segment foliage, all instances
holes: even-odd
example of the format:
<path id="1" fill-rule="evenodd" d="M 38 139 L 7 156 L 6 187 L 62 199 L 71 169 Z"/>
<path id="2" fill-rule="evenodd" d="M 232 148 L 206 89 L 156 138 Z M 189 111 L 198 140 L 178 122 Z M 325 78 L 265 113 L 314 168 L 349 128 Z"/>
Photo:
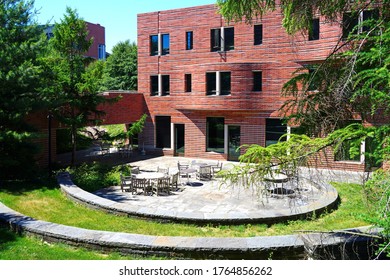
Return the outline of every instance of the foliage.
<path id="1" fill-rule="evenodd" d="M 374 1 L 358 0 L 354 1 L 344 0 L 331 1 L 311 0 L 282 0 L 278 1 L 274 0 L 217 0 L 220 12 L 224 18 L 230 21 L 240 22 L 244 21 L 250 24 L 259 19 L 268 12 L 275 11 L 280 3 L 280 8 L 283 15 L 283 26 L 289 34 L 294 34 L 300 31 L 306 31 L 310 30 L 312 19 L 319 14 L 324 17 L 324 20 L 328 22 L 335 22 L 339 19 L 343 12 L 352 11 L 358 11 L 364 9 L 370 4 L 383 4 L 383 12 L 388 12 L 390 2 L 388 0 L 378 1 Z"/>
<path id="2" fill-rule="evenodd" d="M 87 125 L 98 121 L 103 112 L 98 110 L 97 106 L 107 100 L 103 96 L 98 94 L 104 67 L 102 62 L 97 62 L 90 64 L 88 59 L 84 55 L 92 44 L 92 39 L 87 39 L 88 32 L 85 21 L 79 18 L 78 13 L 68 7 L 64 16 L 60 23 L 56 24 L 53 31 L 54 37 L 49 41 L 51 48 L 51 52 L 46 61 L 54 76 L 51 91 L 51 95 L 52 101 L 58 104 L 53 110 L 60 122 L 71 128 L 72 152 L 72 158 L 71 163 L 73 166 L 75 160 L 76 142 L 77 144 L 76 136 L 78 129 Z"/>
<path id="3" fill-rule="evenodd" d="M 390 175 L 389 171 L 377 170 L 373 175 L 372 179 L 368 181 L 365 185 L 365 190 L 369 204 L 370 210 L 375 214 L 368 216 L 368 221 L 376 225 L 380 226 L 383 230 L 383 234 L 385 241 L 381 247 L 379 253 L 384 253 L 390 256 Z"/>
<path id="4" fill-rule="evenodd" d="M 384 159 L 389 159 L 389 126 L 384 119 L 390 111 L 389 103 L 390 79 L 389 55 L 390 51 L 390 0 L 374 1 L 358 0 L 354 1 L 340 0 L 336 1 L 290 0 L 280 0 L 280 6 L 283 16 L 283 24 L 288 34 L 294 34 L 299 31 L 306 32 L 310 31 L 311 21 L 314 16 L 322 16 L 327 22 L 336 23 L 342 18 L 344 12 L 352 12 L 356 18 L 361 11 L 378 8 L 378 13 L 359 22 L 347 36 L 341 36 L 334 49 L 324 61 L 314 67 L 305 65 L 295 73 L 291 80 L 286 83 L 283 88 L 283 93 L 288 99 L 282 108 L 286 118 L 291 122 L 304 128 L 309 135 L 320 136 L 328 134 L 327 138 L 337 152 L 345 141 L 369 139 L 376 149 L 370 151 L 372 160 L 377 161 L 379 155 Z M 219 0 L 220 11 L 224 17 L 229 20 L 252 22 L 265 13 L 276 9 L 276 1 L 272 0 Z M 269 164 L 272 158 L 284 153 L 293 153 L 293 158 L 285 159 L 293 162 L 301 153 L 295 154 L 294 150 L 281 146 L 277 149 L 273 148 L 256 148 L 258 155 L 249 149 L 247 151 L 258 156 L 266 155 L 266 162 L 262 161 L 262 165 Z M 374 205 L 378 208 L 377 217 L 374 221 L 376 225 L 388 228 L 388 219 L 383 208 L 388 206 L 388 194 L 387 199 L 374 201 Z M 355 125 L 345 127 L 351 119 L 359 119 L 364 123 L 372 123 L 374 127 L 366 127 Z M 385 182 L 382 177 L 379 181 L 377 175 L 367 184 L 377 186 L 378 182 Z M 356 146 L 357 141 L 353 141 L 351 152 L 356 154 L 360 150 Z M 316 143 L 321 140 L 307 138 L 307 144 Z M 381 194 L 389 193 L 386 188 Z"/>
<path id="5" fill-rule="evenodd" d="M 78 185 L 83 186 L 83 189 L 92 192 L 103 188 L 108 186 L 119 185 L 120 183 L 120 174 L 126 175 L 130 175 L 131 171 L 130 167 L 126 165 L 122 165 L 114 167 L 100 163 L 94 163 L 90 164 L 84 163 L 78 167 L 70 168 L 68 169 L 74 181 Z"/>
<path id="6" fill-rule="evenodd" d="M 41 57 L 45 44 L 45 40 L 42 34 L 42 30 L 34 21 L 33 1 L 13 0 L 4 0 L 0 2 L 0 40 L 1 44 L 0 55 L 0 159 L 0 177 L 9 177 L 15 175 L 25 174 L 24 170 L 28 167 L 32 169 L 35 154 L 38 150 L 32 143 L 32 139 L 37 138 L 36 130 L 32 126 L 27 124 L 26 118 L 32 113 L 46 105 L 41 98 L 39 90 L 41 80 L 40 76 L 44 74 L 44 70 L 41 66 Z"/>
<path id="7" fill-rule="evenodd" d="M 107 58 L 106 63 L 103 79 L 103 90 L 137 90 L 137 45 L 127 40 L 119 43 L 113 47 L 112 54 Z"/>

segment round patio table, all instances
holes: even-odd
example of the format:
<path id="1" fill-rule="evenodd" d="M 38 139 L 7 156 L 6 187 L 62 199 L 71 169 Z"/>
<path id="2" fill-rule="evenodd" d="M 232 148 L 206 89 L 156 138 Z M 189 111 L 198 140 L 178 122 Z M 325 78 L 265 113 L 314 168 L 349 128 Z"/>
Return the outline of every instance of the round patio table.
<path id="1" fill-rule="evenodd" d="M 164 173 L 158 172 L 143 172 L 139 174 L 137 174 L 134 176 L 138 179 L 141 179 L 154 180 L 163 178 L 165 175 Z"/>
<path id="2" fill-rule="evenodd" d="M 190 182 L 189 181 L 189 175 L 197 172 L 197 170 L 193 168 L 186 168 L 188 169 L 180 170 L 180 174 L 182 175 L 184 175 L 182 174 L 187 175 L 187 185 L 188 185 L 192 186 Z"/>

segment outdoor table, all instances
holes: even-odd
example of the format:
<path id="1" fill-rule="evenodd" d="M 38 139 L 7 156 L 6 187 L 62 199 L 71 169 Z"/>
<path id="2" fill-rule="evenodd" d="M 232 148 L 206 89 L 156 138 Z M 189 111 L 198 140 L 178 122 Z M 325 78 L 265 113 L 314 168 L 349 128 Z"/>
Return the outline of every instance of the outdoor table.
<path id="1" fill-rule="evenodd" d="M 188 169 L 180 170 L 180 174 L 183 175 L 183 174 L 187 175 L 187 185 L 191 185 L 191 183 L 189 181 L 189 175 L 197 172 L 197 170 L 193 168 L 186 168 Z"/>
<path id="2" fill-rule="evenodd" d="M 135 177 L 138 179 L 140 179 L 155 180 L 163 178 L 165 175 L 164 173 L 158 172 L 143 172 L 139 174 L 135 174 Z"/>
<path id="3" fill-rule="evenodd" d="M 290 179 L 291 178 L 286 175 L 281 173 L 278 173 L 274 174 L 269 174 L 264 177 L 265 180 L 270 182 L 278 184 L 279 183 L 284 183 L 289 181 Z"/>
<path id="4" fill-rule="evenodd" d="M 146 179 L 148 183 L 147 182 L 148 187 L 152 187 L 152 183 L 157 184 L 157 180 L 165 177 L 165 174 L 160 172 L 141 172 L 143 173 L 135 174 L 135 178 L 140 179 Z M 144 195 L 146 195 L 146 191 L 144 191 Z"/>

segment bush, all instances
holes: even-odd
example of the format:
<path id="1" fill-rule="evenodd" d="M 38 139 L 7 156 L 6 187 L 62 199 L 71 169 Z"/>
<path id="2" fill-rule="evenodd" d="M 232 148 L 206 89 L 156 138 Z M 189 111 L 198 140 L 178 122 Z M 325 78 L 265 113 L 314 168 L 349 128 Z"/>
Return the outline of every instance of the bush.
<path id="1" fill-rule="evenodd" d="M 379 227 L 383 229 L 384 242 L 381 247 L 380 250 L 385 253 L 390 257 L 390 194 L 390 172 L 381 169 L 374 172 L 372 178 L 366 183 L 365 188 L 366 193 L 369 206 L 374 214 L 373 216 L 374 218 L 369 219 L 370 222 Z"/>
<path id="2" fill-rule="evenodd" d="M 91 164 L 84 163 L 78 167 L 70 168 L 67 170 L 71 175 L 75 184 L 86 191 L 93 192 L 100 189 L 111 186 L 120 185 L 120 174 L 126 175 L 130 175 L 131 171 L 130 166 L 124 165 L 112 167 L 108 165 L 95 162 Z"/>

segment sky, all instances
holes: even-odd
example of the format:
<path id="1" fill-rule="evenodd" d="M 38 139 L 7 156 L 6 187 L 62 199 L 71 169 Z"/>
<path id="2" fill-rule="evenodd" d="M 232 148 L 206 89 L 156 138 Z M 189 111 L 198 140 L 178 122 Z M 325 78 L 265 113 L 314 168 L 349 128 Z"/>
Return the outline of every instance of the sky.
<path id="1" fill-rule="evenodd" d="M 109 1 L 105 0 L 35 0 L 35 8 L 38 12 L 36 20 L 40 24 L 60 22 L 64 15 L 67 6 L 76 10 L 80 18 L 92 23 L 99 24 L 105 27 L 106 45 L 107 52 L 111 52 L 113 46 L 122 41 L 130 40 L 130 42 L 137 42 L 137 14 L 142 13 L 181 8 L 211 4 L 215 4 L 217 0 L 140 0 L 113 0 Z"/>

